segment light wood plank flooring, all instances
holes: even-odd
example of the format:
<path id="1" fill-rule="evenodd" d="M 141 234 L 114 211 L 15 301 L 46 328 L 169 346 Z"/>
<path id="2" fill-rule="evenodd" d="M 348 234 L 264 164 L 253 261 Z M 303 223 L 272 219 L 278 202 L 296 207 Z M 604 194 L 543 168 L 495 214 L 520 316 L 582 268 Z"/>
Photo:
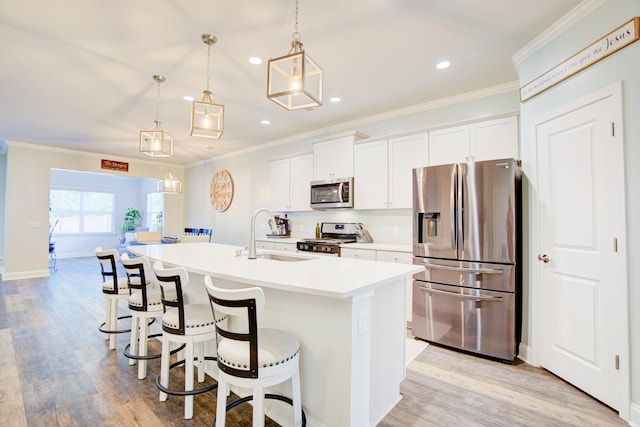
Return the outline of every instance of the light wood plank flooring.
<path id="1" fill-rule="evenodd" d="M 0 426 L 209 426 L 215 415 L 215 392 L 195 396 L 194 419 L 183 420 L 183 400 L 178 397 L 169 397 L 168 402 L 159 402 L 154 380 L 159 371 L 159 360 L 150 361 L 146 380 L 136 380 L 136 366 L 130 366 L 121 351 L 128 340 L 128 334 L 119 335 L 117 350 L 111 351 L 97 327 L 103 320 L 105 305 L 99 284 L 100 278 L 98 264 L 94 257 L 58 260 L 58 269 L 47 279 L 0 282 Z M 430 345 L 408 366 L 406 379 L 400 388 L 404 398 L 378 426 L 383 427 L 434 426 L 618 426 L 627 425 L 612 410 L 544 370 L 519 362 L 509 365 L 462 354 Z M 237 427 L 250 426 L 250 406 L 242 405 L 229 413 L 227 425 Z M 181 372 L 175 372 L 172 383 L 181 386 Z M 159 351 L 159 344 L 152 340 L 149 351 Z M 267 420 L 267 427 L 276 426 L 274 422 Z"/>

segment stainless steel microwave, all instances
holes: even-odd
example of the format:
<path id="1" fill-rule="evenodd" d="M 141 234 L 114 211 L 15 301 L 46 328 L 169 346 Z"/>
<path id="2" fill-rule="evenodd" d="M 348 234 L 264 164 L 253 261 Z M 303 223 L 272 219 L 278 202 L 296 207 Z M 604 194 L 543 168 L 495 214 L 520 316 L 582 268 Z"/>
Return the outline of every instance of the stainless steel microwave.
<path id="1" fill-rule="evenodd" d="M 341 178 L 315 181 L 311 181 L 310 186 L 310 207 L 314 209 L 343 208 L 353 208 L 354 204 L 353 195 L 353 176 L 346 178 Z"/>

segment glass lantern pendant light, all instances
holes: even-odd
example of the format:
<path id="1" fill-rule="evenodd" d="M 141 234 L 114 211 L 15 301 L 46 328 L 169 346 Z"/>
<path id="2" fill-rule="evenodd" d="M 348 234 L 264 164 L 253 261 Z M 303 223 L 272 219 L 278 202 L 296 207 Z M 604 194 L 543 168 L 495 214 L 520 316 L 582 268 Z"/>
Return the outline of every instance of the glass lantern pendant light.
<path id="1" fill-rule="evenodd" d="M 192 105 L 191 116 L 190 136 L 218 139 L 222 136 L 224 128 L 224 106 L 213 103 L 212 93 L 209 89 L 210 57 L 211 46 L 217 42 L 217 38 L 208 34 L 202 34 L 202 40 L 208 46 L 207 63 L 207 84 L 206 88 L 203 92 L 203 97 L 201 101 L 194 101 Z"/>
<path id="2" fill-rule="evenodd" d="M 162 180 L 157 181 L 157 191 L 167 194 L 178 194 L 182 193 L 182 181 L 178 179 L 173 176 L 170 169 L 168 173 Z"/>
<path id="3" fill-rule="evenodd" d="M 322 105 L 322 70 L 313 59 L 305 53 L 298 29 L 298 0 L 295 0 L 295 29 L 290 51 L 287 55 L 269 60 L 268 67 L 267 97 L 287 110 L 308 109 Z"/>
<path id="4" fill-rule="evenodd" d="M 154 75 L 153 78 L 157 83 L 157 102 L 156 117 L 154 121 L 154 128 L 150 130 L 141 130 L 140 132 L 139 151 L 152 157 L 169 157 L 173 155 L 173 137 L 161 128 L 161 123 L 159 119 L 159 109 L 160 87 L 160 83 L 164 82 L 166 78 L 159 75 Z"/>

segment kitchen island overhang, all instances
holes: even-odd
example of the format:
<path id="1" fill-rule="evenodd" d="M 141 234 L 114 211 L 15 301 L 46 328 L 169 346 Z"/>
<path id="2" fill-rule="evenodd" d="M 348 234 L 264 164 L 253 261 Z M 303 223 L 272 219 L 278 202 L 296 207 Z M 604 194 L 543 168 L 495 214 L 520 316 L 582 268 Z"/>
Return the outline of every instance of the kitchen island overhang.
<path id="1" fill-rule="evenodd" d="M 405 323 L 405 283 L 422 268 L 411 265 L 317 256 L 299 255 L 303 261 L 285 261 L 263 258 L 248 260 L 245 253 L 235 256 L 243 247 L 206 243 L 135 246 L 128 248 L 131 252 L 161 261 L 166 265 L 186 267 L 190 274 L 190 284 L 185 292 L 192 303 L 208 301 L 202 277 L 210 274 L 217 286 L 237 287 L 260 286 L 265 291 L 266 305 L 260 326 L 285 330 L 297 336 L 301 343 L 301 357 L 300 361 L 302 398 L 308 426 L 374 426 L 400 401 L 399 387 L 405 373 L 404 346 L 406 334 Z M 290 410 L 277 402 L 267 402 L 267 414 L 283 426 L 290 425 Z M 278 387 L 276 392 L 290 395 L 289 387 Z M 215 378 L 215 365 L 207 368 Z M 298 255 L 284 252 L 289 257 Z"/>

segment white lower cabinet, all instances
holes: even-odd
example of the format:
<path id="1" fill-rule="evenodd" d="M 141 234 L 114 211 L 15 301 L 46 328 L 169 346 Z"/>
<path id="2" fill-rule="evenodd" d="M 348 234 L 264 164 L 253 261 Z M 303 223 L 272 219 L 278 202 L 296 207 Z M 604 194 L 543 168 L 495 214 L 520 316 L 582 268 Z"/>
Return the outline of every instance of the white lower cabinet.
<path id="1" fill-rule="evenodd" d="M 262 249 L 275 250 L 275 244 L 276 243 L 272 242 L 259 241 L 257 239 L 256 244 L 256 248 Z"/>
<path id="2" fill-rule="evenodd" d="M 398 263 L 411 264 L 413 263 L 413 257 L 412 253 L 405 252 L 385 251 L 376 251 L 376 260 L 381 261 Z M 406 284 L 405 297 L 405 317 L 407 323 L 411 322 L 412 316 L 412 281 L 408 280 Z"/>
<path id="3" fill-rule="evenodd" d="M 274 249 L 278 251 L 282 251 L 295 252 L 297 251 L 296 243 L 292 243 L 274 242 Z"/>
<path id="4" fill-rule="evenodd" d="M 413 255 L 409 252 L 404 252 L 380 250 L 347 248 L 341 247 L 341 257 L 371 260 L 396 263 L 413 264 Z M 412 312 L 412 282 L 409 280 L 406 285 L 405 298 L 405 318 L 407 322 L 411 322 Z"/>
<path id="5" fill-rule="evenodd" d="M 376 251 L 367 249 L 360 249 L 346 248 L 342 247 L 341 249 L 340 256 L 345 258 L 349 258 L 369 260 L 376 261 Z"/>

